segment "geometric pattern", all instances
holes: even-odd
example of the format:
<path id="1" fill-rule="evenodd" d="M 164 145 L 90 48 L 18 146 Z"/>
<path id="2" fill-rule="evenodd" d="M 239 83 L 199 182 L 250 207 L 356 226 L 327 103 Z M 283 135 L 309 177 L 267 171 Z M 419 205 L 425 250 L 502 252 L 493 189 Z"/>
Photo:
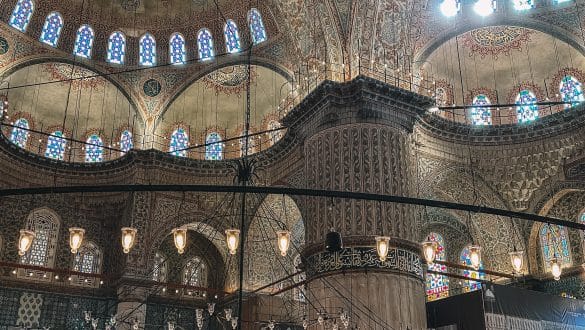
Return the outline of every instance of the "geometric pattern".
<path id="1" fill-rule="evenodd" d="M 120 146 L 121 154 L 122 156 L 130 150 L 133 149 L 133 145 L 132 134 L 129 130 L 124 130 L 121 134 L 120 142 Z"/>
<path id="2" fill-rule="evenodd" d="M 19 118 L 15 123 L 10 137 L 10 141 L 21 148 L 25 149 L 29 134 L 28 129 L 30 129 L 28 121 L 23 118 Z"/>
<path id="3" fill-rule="evenodd" d="M 211 132 L 207 137 L 205 141 L 206 145 L 205 150 L 205 160 L 223 160 L 223 143 L 219 142 L 221 140 L 221 136 L 216 132 Z"/>
<path id="4" fill-rule="evenodd" d="M 426 283 L 427 301 L 433 301 L 439 299 L 449 297 L 449 280 L 447 276 L 443 275 L 426 273 Z M 444 247 L 444 240 L 442 236 L 436 233 L 430 233 L 427 238 L 427 241 L 437 242 L 436 260 L 441 261 L 446 261 L 446 255 Z M 444 265 L 436 263 L 430 263 L 428 266 L 428 270 L 440 272 L 446 272 L 448 268 Z"/>
<path id="5" fill-rule="evenodd" d="M 537 99 L 535 95 L 532 91 L 524 89 L 519 92 L 516 97 L 515 102 L 517 105 L 516 109 L 517 115 L 517 119 L 518 123 L 524 123 L 532 121 L 538 118 L 538 106 L 533 103 L 537 103 Z"/>
<path id="6" fill-rule="evenodd" d="M 19 0 L 16 5 L 14 9 L 10 18 L 9 24 L 16 29 L 22 32 L 25 32 L 28 24 L 29 23 L 34 10 L 34 4 L 32 0 Z"/>
<path id="7" fill-rule="evenodd" d="M 189 141 L 187 133 L 183 128 L 177 128 L 171 135 L 170 147 L 170 151 L 172 155 L 180 157 L 187 157 L 187 150 L 184 150 L 189 147 Z"/>
<path id="8" fill-rule="evenodd" d="M 465 266 L 472 267 L 472 264 L 470 254 L 470 246 L 466 246 L 462 251 L 460 255 L 460 263 Z M 481 289 L 481 282 L 474 281 L 470 280 L 466 280 L 464 284 L 463 291 L 468 292 L 475 291 Z M 463 276 L 473 279 L 485 279 L 485 274 L 486 273 L 472 270 L 463 270 Z M 480 260 L 479 270 L 483 269 L 483 262 Z"/>
<path id="9" fill-rule="evenodd" d="M 233 20 L 228 20 L 224 27 L 224 32 L 226 45 L 226 49 L 228 53 L 235 53 L 241 50 L 239 33 L 238 28 L 236 24 Z"/>
<path id="10" fill-rule="evenodd" d="M 567 231 L 565 227 L 551 224 L 543 224 L 539 231 L 540 243 L 542 254 L 543 267 L 546 272 L 551 271 L 551 260 L 556 257 L 560 261 L 561 267 L 569 267 L 572 265 L 570 248 L 569 244 Z"/>
<path id="11" fill-rule="evenodd" d="M 169 48 L 170 64 L 184 64 L 186 60 L 186 55 L 185 40 L 183 36 L 179 33 L 174 33 L 171 37 L 169 44 Z"/>
<path id="12" fill-rule="evenodd" d="M 575 77 L 568 75 L 563 77 L 560 83 L 559 89 L 561 94 L 562 101 L 567 102 L 571 102 L 571 104 L 566 104 L 565 106 L 566 108 L 577 105 L 579 103 L 585 101 L 585 98 L 583 94 L 582 85 Z"/>
<path id="13" fill-rule="evenodd" d="M 58 41 L 63 25 L 63 20 L 61 15 L 57 12 L 51 12 L 47 17 L 40 37 L 40 41 L 49 45 L 53 47 L 57 46 Z"/>
<path id="14" fill-rule="evenodd" d="M 156 64 L 156 42 L 154 38 L 150 33 L 145 33 L 141 38 L 139 44 L 139 53 L 140 57 L 139 61 L 140 65 L 147 66 L 152 66 Z"/>
<path id="15" fill-rule="evenodd" d="M 43 295 L 36 293 L 23 293 L 20 299 L 20 306 L 18 311 L 18 315 L 17 326 L 21 326 L 27 328 L 35 328 L 39 327 L 39 320 L 41 316 L 41 307 L 43 304 Z"/>
<path id="16" fill-rule="evenodd" d="M 78 30 L 76 35 L 76 39 L 73 52 L 74 55 L 89 59 L 91 57 L 91 53 L 94 39 L 94 32 L 92 28 L 88 25 L 82 25 Z"/>
<path id="17" fill-rule="evenodd" d="M 473 107 L 471 110 L 471 117 L 473 125 L 491 125 L 492 123 L 491 112 L 490 108 L 484 107 L 479 108 Z M 489 98 L 483 94 L 479 94 L 473 98 L 472 106 L 485 106 L 491 104 Z"/>
<path id="18" fill-rule="evenodd" d="M 198 51 L 200 60 L 205 60 L 213 58 L 214 54 L 213 43 L 213 38 L 209 30 L 204 28 L 199 31 L 197 40 L 198 42 Z"/>
<path id="19" fill-rule="evenodd" d="M 47 138 L 47 147 L 45 153 L 45 157 L 57 160 L 63 160 L 64 156 L 65 148 L 67 140 L 63 139 L 64 135 L 61 131 L 55 131 Z"/>
<path id="20" fill-rule="evenodd" d="M 248 20 L 253 43 L 256 45 L 263 42 L 267 40 L 267 36 L 265 28 L 263 22 L 262 18 L 258 10 L 252 7 L 248 14 Z"/>
<path id="21" fill-rule="evenodd" d="M 108 40 L 107 58 L 107 62 L 117 64 L 123 64 L 125 58 L 126 40 L 124 35 L 122 32 L 116 31 L 111 34 Z"/>
<path id="22" fill-rule="evenodd" d="M 103 162 L 103 142 L 101 138 L 95 134 L 91 134 L 88 138 L 86 143 L 85 162 L 92 163 L 99 162 Z"/>

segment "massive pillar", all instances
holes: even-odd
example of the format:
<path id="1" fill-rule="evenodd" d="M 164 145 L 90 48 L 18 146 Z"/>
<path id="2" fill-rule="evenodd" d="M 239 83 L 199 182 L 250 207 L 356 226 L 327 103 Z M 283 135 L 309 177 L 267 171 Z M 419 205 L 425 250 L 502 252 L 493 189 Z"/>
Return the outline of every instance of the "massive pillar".
<path id="1" fill-rule="evenodd" d="M 318 313 L 324 313 L 325 322 L 335 322 L 343 329 L 339 316 L 342 309 L 350 315 L 350 325 L 363 329 L 426 329 L 425 296 L 422 265 L 419 246 L 416 208 L 409 205 L 356 200 L 307 197 L 303 206 L 306 229 L 306 241 L 304 265 L 308 276 L 307 295 L 311 303 L 308 314 L 311 321 L 318 320 Z M 294 134 L 303 140 L 306 188 L 361 192 L 406 196 L 415 196 L 415 166 L 412 144 L 412 132 L 416 118 L 431 106 L 431 99 L 367 78 L 359 77 L 350 83 L 342 84 L 327 82 L 322 85 L 286 117 L 284 122 Z M 323 242 L 331 227 L 341 233 L 344 241 L 344 247 L 340 252 L 332 253 L 325 250 Z M 375 235 L 391 236 L 391 248 L 386 262 L 380 262 L 375 249 Z M 312 324 L 311 329 L 322 329 L 322 325 Z"/>

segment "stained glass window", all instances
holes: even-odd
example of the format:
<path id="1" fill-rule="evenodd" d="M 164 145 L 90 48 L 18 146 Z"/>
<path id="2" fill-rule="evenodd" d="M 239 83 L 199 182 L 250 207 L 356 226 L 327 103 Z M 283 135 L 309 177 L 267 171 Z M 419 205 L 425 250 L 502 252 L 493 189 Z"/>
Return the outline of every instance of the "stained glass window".
<path id="1" fill-rule="evenodd" d="M 491 109 L 486 107 L 477 108 L 479 107 L 472 107 L 471 110 L 471 119 L 473 125 L 492 125 Z M 491 103 L 488 97 L 483 94 L 479 94 L 473 98 L 472 105 L 475 106 L 483 106 L 490 105 Z"/>
<path id="2" fill-rule="evenodd" d="M 45 153 L 45 157 L 58 160 L 64 160 L 64 155 L 66 144 L 66 140 L 62 137 L 64 137 L 63 131 L 55 131 L 47 138 L 47 147 Z"/>
<path id="3" fill-rule="evenodd" d="M 129 151 L 134 148 L 133 147 L 133 141 L 132 134 L 129 130 L 125 130 L 121 132 L 120 141 L 120 146 L 121 156 L 123 156 Z"/>
<path id="4" fill-rule="evenodd" d="M 155 255 L 155 256 L 152 274 L 152 280 L 154 281 L 161 282 L 165 282 L 167 273 L 166 262 L 164 255 L 158 252 Z"/>
<path id="5" fill-rule="evenodd" d="M 123 64 L 125 59 L 126 45 L 126 38 L 122 32 L 116 31 L 111 34 L 108 40 L 107 59 L 109 63 L 119 64 Z"/>
<path id="6" fill-rule="evenodd" d="M 63 19 L 60 13 L 56 12 L 51 12 L 47 17 L 44 24 L 40 37 L 40 41 L 49 45 L 53 47 L 57 46 L 58 41 L 63 25 Z"/>
<path id="7" fill-rule="evenodd" d="M 263 21 L 261 15 L 257 9 L 253 8 L 248 12 L 248 19 L 252 40 L 254 44 L 258 44 L 263 42 L 267 40 L 267 36 Z"/>
<path id="8" fill-rule="evenodd" d="M 479 271 L 469 270 L 463 270 L 463 276 L 472 279 L 485 279 L 485 273 L 481 271 L 483 268 L 483 263 L 481 262 L 479 267 Z M 470 280 L 466 280 L 463 287 L 464 292 L 469 292 L 481 289 L 481 282 Z M 468 245 L 462 251 L 460 255 L 460 262 L 464 265 L 470 267 L 472 266 L 470 255 L 470 250 Z"/>
<path id="9" fill-rule="evenodd" d="M 170 151 L 173 155 L 181 157 L 187 157 L 187 150 L 184 150 L 189 147 L 189 141 L 187 132 L 182 128 L 178 128 L 173 132 L 171 136 L 170 147 Z"/>
<path id="10" fill-rule="evenodd" d="M 226 44 L 226 49 L 228 53 L 238 53 L 241 49 L 240 42 L 240 38 L 238 28 L 236 24 L 233 20 L 228 20 L 224 27 L 224 32 Z"/>
<path id="11" fill-rule="evenodd" d="M 551 261 L 555 256 L 558 260 L 562 267 L 567 267 L 572 265 L 570 250 L 567 231 L 565 227 L 549 224 L 543 224 L 539 233 L 544 266 L 545 271 L 550 271 Z"/>
<path id="12" fill-rule="evenodd" d="M 282 138 L 282 130 L 278 130 L 276 131 L 272 131 L 268 133 L 269 135 L 271 145 L 274 145 L 276 142 Z M 268 124 L 268 130 L 274 130 L 280 128 L 281 126 L 279 122 L 275 120 L 271 120 Z"/>
<path id="13" fill-rule="evenodd" d="M 102 162 L 103 160 L 103 142 L 101 138 L 95 134 L 91 134 L 87 140 L 87 143 L 85 147 L 85 161 L 89 163 Z"/>
<path id="14" fill-rule="evenodd" d="M 516 109 L 517 115 L 517 119 L 519 123 L 524 123 L 532 121 L 538 118 L 538 106 L 536 105 L 537 99 L 535 95 L 532 91 L 528 90 L 522 90 L 517 96 L 515 102 L 517 105 Z"/>
<path id="15" fill-rule="evenodd" d="M 25 255 L 21 257 L 21 263 L 31 265 L 46 267 L 51 267 L 53 266 L 56 247 L 60 224 L 58 217 L 53 212 L 46 209 L 32 211 L 27 220 L 28 225 L 35 233 L 35 238 L 29 250 Z"/>
<path id="16" fill-rule="evenodd" d="M 28 25 L 32 16 L 34 9 L 34 2 L 31 0 L 19 0 L 16 5 L 14 9 L 10 18 L 9 24 L 13 27 L 17 29 L 22 32 L 25 32 Z"/>
<path id="17" fill-rule="evenodd" d="M 93 243 L 88 241 L 84 243 L 77 253 L 74 258 L 74 264 L 73 269 L 74 271 L 92 274 L 99 274 L 101 270 L 100 268 L 101 260 L 101 253 L 98 247 Z"/>
<path id="18" fill-rule="evenodd" d="M 140 38 L 139 45 L 139 61 L 140 65 L 147 66 L 152 66 L 156 64 L 156 42 L 154 38 L 150 33 L 146 33 Z"/>
<path id="19" fill-rule="evenodd" d="M 581 223 L 585 223 L 585 212 L 583 212 L 580 217 L 579 220 Z"/>
<path id="20" fill-rule="evenodd" d="M 513 3 L 514 9 L 519 10 L 526 10 L 534 8 L 535 4 L 534 5 L 534 0 L 513 0 Z"/>
<path id="21" fill-rule="evenodd" d="M 208 29 L 201 29 L 198 34 L 198 48 L 199 58 L 202 60 L 210 59 L 214 57 L 213 40 L 212 35 Z"/>
<path id="22" fill-rule="evenodd" d="M 564 106 L 569 107 L 574 106 L 581 102 L 585 101 L 585 97 L 582 89 L 582 85 L 574 76 L 567 75 L 562 78 L 559 88 L 563 102 L 570 102 L 572 103 Z"/>
<path id="23" fill-rule="evenodd" d="M 73 54 L 85 58 L 90 58 L 94 39 L 94 32 L 92 28 L 88 25 L 82 25 L 77 31 Z"/>
<path id="24" fill-rule="evenodd" d="M 170 62 L 173 64 L 184 64 L 186 61 L 186 51 L 185 40 L 183 36 L 179 33 L 174 33 L 171 37 L 169 43 L 169 50 Z"/>
<path id="25" fill-rule="evenodd" d="M 447 297 L 449 296 L 449 280 L 447 276 L 427 273 L 426 278 L 426 284 L 427 300 L 431 301 Z M 443 237 L 439 234 L 435 233 L 430 233 L 426 239 L 437 243 L 437 249 L 436 260 L 440 261 L 444 261 L 446 260 Z M 446 272 L 447 270 L 446 266 L 438 263 L 433 263 L 428 265 L 428 270 L 440 272 Z"/>
<path id="26" fill-rule="evenodd" d="M 221 137 L 217 132 L 213 132 L 208 135 L 206 139 L 205 158 L 207 160 L 223 160 L 223 143 L 218 141 L 221 141 Z"/>
<path id="27" fill-rule="evenodd" d="M 30 129 L 28 120 L 23 118 L 19 118 L 14 124 L 15 127 L 13 127 L 10 138 L 10 141 L 16 145 L 22 148 L 26 148 L 26 144 L 29 136 L 29 132 L 28 129 Z"/>

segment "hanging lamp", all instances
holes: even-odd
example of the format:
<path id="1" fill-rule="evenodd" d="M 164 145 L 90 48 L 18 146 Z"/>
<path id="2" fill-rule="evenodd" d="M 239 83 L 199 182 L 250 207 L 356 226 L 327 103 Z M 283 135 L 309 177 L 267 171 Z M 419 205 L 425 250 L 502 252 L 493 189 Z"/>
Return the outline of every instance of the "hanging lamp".
<path id="1" fill-rule="evenodd" d="M 18 244 L 18 252 L 19 256 L 23 256 L 28 252 L 32 245 L 33 241 L 35 237 L 35 233 L 33 231 L 29 230 L 21 229 Z"/>
<path id="2" fill-rule="evenodd" d="M 76 254 L 81 246 L 83 242 L 85 231 L 83 228 L 73 227 L 74 228 L 69 228 L 70 236 L 69 242 L 71 250 L 71 253 Z"/>
<path id="3" fill-rule="evenodd" d="M 174 242 L 179 254 L 183 254 L 184 253 L 187 242 L 187 229 L 183 227 L 179 228 L 176 228 L 172 230 L 173 238 L 174 238 Z"/>
<path id="4" fill-rule="evenodd" d="M 134 246 L 137 232 L 137 229 L 130 227 L 123 227 L 122 229 L 121 227 L 122 238 L 121 240 L 124 254 L 128 254 L 129 253 L 131 248 Z"/>

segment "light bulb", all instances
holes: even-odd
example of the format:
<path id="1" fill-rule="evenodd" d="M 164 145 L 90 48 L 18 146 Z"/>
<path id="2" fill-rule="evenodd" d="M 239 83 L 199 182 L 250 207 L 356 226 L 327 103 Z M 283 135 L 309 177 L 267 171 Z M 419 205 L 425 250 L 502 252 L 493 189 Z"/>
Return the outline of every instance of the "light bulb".
<path id="1" fill-rule="evenodd" d="M 122 241 L 123 253 L 128 254 L 131 248 L 134 246 L 137 229 L 129 227 L 124 227 L 121 229 L 122 235 Z"/>
<path id="2" fill-rule="evenodd" d="M 386 259 L 389 251 L 389 243 L 390 237 L 386 236 L 377 236 L 376 238 L 375 236 L 377 251 L 378 255 L 380 259 L 383 263 Z"/>
<path id="3" fill-rule="evenodd" d="M 289 248 L 290 242 L 290 231 L 278 231 L 276 232 L 277 236 L 277 244 L 281 254 L 283 257 L 287 255 L 287 252 Z"/>
<path id="4" fill-rule="evenodd" d="M 24 256 L 29 250 L 32 244 L 35 237 L 35 233 L 33 231 L 27 230 L 20 230 L 20 235 L 18 243 L 18 253 L 20 256 Z"/>
<path id="5" fill-rule="evenodd" d="M 494 0 L 478 0 L 474 5 L 473 10 L 479 15 L 483 17 L 485 17 L 491 15 L 496 9 L 496 1 Z"/>
<path id="6" fill-rule="evenodd" d="M 70 239 L 69 244 L 70 242 L 71 253 L 75 254 L 76 253 L 77 253 L 83 242 L 85 231 L 85 230 L 81 228 L 73 227 L 74 228 L 69 228 L 70 235 Z"/>
<path id="7" fill-rule="evenodd" d="M 474 245 L 473 245 L 469 247 L 470 255 L 471 266 L 476 269 L 476 270 L 480 268 L 481 262 L 481 247 Z"/>
<path id="8" fill-rule="evenodd" d="M 455 0 L 444 0 L 440 5 L 440 9 L 443 15 L 447 17 L 451 17 L 456 16 L 460 9 L 460 5 L 459 1 Z"/>
<path id="9" fill-rule="evenodd" d="M 232 310 L 228 308 L 224 310 L 225 317 L 227 321 L 230 321 L 232 317 Z"/>
<path id="10" fill-rule="evenodd" d="M 172 233 L 174 238 L 174 242 L 179 254 L 183 254 L 186 246 L 187 240 L 187 229 L 185 228 L 176 228 L 172 230 Z"/>
<path id="11" fill-rule="evenodd" d="M 560 264 L 557 258 L 556 257 L 551 260 L 551 272 L 553 276 L 556 281 L 560 280 L 561 275 L 562 273 L 562 269 Z"/>
<path id="12" fill-rule="evenodd" d="M 422 248 L 424 257 L 427 263 L 427 264 L 431 264 L 434 262 L 436 255 L 437 243 L 433 241 L 426 241 L 422 243 Z"/>
<path id="13" fill-rule="evenodd" d="M 226 241 L 228 249 L 230 254 L 234 255 L 236 254 L 239 241 L 240 230 L 236 229 L 229 229 L 225 231 L 226 237 Z"/>
<path id="14" fill-rule="evenodd" d="M 523 263 L 523 255 L 524 251 L 514 251 L 509 253 L 510 257 L 510 258 L 513 269 L 516 274 L 520 274 L 522 273 Z"/>

